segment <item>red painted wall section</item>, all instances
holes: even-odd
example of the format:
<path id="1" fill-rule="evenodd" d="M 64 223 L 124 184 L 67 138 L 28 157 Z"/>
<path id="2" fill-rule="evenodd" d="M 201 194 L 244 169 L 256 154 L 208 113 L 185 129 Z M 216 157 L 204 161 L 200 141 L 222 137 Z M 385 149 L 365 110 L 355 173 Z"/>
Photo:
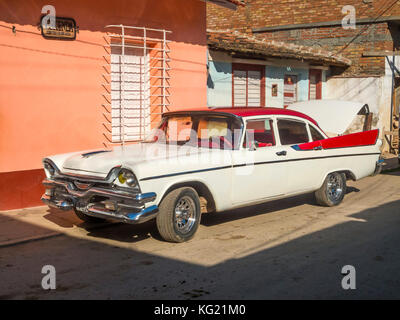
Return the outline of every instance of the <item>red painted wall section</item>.
<path id="1" fill-rule="evenodd" d="M 39 22 L 42 6 L 49 2 L 40 0 L 28 1 L 17 0 L 10 2 L 0 2 L 0 125 L 3 133 L 0 137 L 0 172 L 34 169 L 41 167 L 41 159 L 47 155 L 102 147 L 104 131 L 102 109 L 104 89 L 102 85 L 104 45 L 104 26 L 108 24 L 120 24 L 158 28 L 164 28 L 173 32 L 170 36 L 171 44 L 171 109 L 200 107 L 206 105 L 206 60 L 205 3 L 197 0 L 97 1 L 92 0 L 80 1 L 52 1 L 57 15 L 74 18 L 79 28 L 76 41 L 45 40 L 36 26 Z M 16 27 L 16 35 L 11 30 L 12 26 Z"/>
<path id="2" fill-rule="evenodd" d="M 0 191 L 0 208 L 4 208 L 5 199 L 13 199 L 24 206 L 29 202 L 11 194 L 11 184 L 12 172 L 30 172 L 34 177 L 39 177 L 37 169 L 41 168 L 41 161 L 43 157 L 54 154 L 83 150 L 103 148 L 105 142 L 103 109 L 105 90 L 102 86 L 105 61 L 104 59 L 105 31 L 104 26 L 111 24 L 118 24 L 170 30 L 171 83 L 171 110 L 182 108 L 204 107 L 206 103 L 206 3 L 198 0 L 92 0 L 50 1 L 55 8 L 57 16 L 74 18 L 80 30 L 75 41 L 47 40 L 42 37 L 37 27 L 40 20 L 42 7 L 50 3 L 45 0 L 15 0 L 0 2 Z M 36 178 L 27 179 L 36 186 L 23 188 L 33 193 L 39 190 Z M 14 25 L 17 33 L 11 32 Z M 38 191 L 34 198 L 40 198 Z"/>

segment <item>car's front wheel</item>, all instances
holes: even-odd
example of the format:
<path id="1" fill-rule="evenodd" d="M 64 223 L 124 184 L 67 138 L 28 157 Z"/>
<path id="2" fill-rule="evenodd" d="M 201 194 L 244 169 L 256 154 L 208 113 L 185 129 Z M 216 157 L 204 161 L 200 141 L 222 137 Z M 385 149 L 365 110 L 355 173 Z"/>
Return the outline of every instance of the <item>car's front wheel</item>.
<path id="1" fill-rule="evenodd" d="M 156 222 L 159 233 L 164 240 L 172 242 L 184 242 L 190 240 L 194 235 L 199 227 L 201 216 L 200 202 L 198 194 L 193 188 L 187 187 L 183 187 L 174 190 L 167 194 L 159 206 L 159 214 L 157 215 Z"/>
<path id="2" fill-rule="evenodd" d="M 315 197 L 318 204 L 329 207 L 335 206 L 341 203 L 343 199 L 346 192 L 346 178 L 345 174 L 339 172 L 335 172 L 329 174 L 326 178 L 321 188 L 315 192 Z"/>

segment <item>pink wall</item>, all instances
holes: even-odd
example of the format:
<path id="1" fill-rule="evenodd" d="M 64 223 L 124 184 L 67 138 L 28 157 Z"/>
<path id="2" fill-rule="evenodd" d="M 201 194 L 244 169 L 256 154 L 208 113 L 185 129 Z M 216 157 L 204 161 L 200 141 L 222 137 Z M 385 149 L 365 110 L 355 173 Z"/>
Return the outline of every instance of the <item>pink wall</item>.
<path id="1" fill-rule="evenodd" d="M 41 159 L 47 155 L 102 147 L 105 142 L 102 109 L 104 89 L 102 83 L 104 44 L 104 26 L 108 24 L 120 24 L 168 29 L 172 31 L 171 40 L 171 109 L 201 107 L 206 106 L 206 26 L 205 3 L 197 0 L 131 0 L 97 1 L 93 0 L 51 1 L 58 16 L 74 18 L 79 28 L 76 41 L 45 40 L 41 35 L 37 27 L 41 14 L 41 8 L 50 2 L 43 0 L 0 1 L 0 173 L 37 169 L 41 167 Z M 13 25 L 17 31 L 15 35 L 10 31 Z"/>

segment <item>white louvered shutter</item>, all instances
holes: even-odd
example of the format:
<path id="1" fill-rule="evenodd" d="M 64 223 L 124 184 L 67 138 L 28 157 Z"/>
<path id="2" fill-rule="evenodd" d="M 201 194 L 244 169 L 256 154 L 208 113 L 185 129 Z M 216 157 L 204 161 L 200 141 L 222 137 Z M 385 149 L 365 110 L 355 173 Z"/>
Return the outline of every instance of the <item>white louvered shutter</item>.
<path id="1" fill-rule="evenodd" d="M 247 102 L 247 73 L 246 71 L 238 70 L 234 70 L 234 80 L 233 78 L 234 84 L 234 107 L 246 106 Z"/>
<path id="2" fill-rule="evenodd" d="M 247 105 L 253 107 L 259 107 L 261 103 L 261 72 L 259 71 L 248 71 L 248 100 Z"/>
<path id="3" fill-rule="evenodd" d="M 134 141 L 143 139 L 150 130 L 150 85 L 149 62 L 148 55 L 144 55 L 142 50 L 130 48 L 125 48 L 125 55 L 122 57 L 120 48 L 113 48 L 111 55 L 111 95 L 112 117 L 112 138 L 113 142 L 119 142 L 123 140 L 122 136 L 124 131 L 124 141 Z"/>

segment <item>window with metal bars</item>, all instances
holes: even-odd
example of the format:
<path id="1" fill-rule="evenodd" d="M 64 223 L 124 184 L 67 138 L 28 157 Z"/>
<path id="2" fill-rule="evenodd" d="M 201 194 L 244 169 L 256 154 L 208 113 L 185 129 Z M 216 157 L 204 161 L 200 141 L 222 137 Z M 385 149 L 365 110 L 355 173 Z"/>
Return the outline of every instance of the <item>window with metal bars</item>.
<path id="1" fill-rule="evenodd" d="M 163 30 L 116 25 L 108 26 L 112 31 L 108 32 L 109 58 L 110 71 L 109 78 L 110 109 L 111 143 L 122 143 L 143 140 L 151 131 L 152 123 L 158 122 L 162 113 L 168 110 L 169 104 L 169 49 L 167 37 L 169 31 Z"/>

